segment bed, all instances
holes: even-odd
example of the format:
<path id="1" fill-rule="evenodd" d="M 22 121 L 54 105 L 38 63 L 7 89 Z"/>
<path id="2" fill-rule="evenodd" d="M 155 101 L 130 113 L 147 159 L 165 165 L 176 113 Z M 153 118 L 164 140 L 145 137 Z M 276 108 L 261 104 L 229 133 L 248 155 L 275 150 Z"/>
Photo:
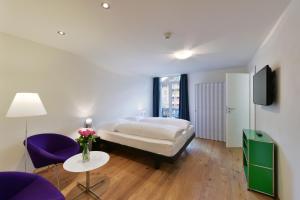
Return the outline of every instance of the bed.
<path id="1" fill-rule="evenodd" d="M 154 159 L 155 168 L 159 168 L 161 162 L 165 161 L 170 162 L 174 162 L 185 149 L 195 136 L 193 126 L 189 122 L 176 119 L 150 118 L 145 118 L 141 119 L 124 119 L 114 122 L 110 122 L 102 125 L 97 132 L 97 134 L 105 144 L 116 147 L 123 146 L 145 152 Z M 175 128 L 180 123 L 179 127 Z M 161 133 L 166 132 L 166 135 Z"/>

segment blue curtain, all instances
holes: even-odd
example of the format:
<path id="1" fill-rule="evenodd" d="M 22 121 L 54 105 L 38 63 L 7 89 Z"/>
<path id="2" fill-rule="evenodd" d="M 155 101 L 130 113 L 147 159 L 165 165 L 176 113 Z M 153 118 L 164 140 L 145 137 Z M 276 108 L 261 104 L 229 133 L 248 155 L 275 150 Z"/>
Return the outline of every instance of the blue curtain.
<path id="1" fill-rule="evenodd" d="M 179 117 L 180 119 L 184 119 L 190 121 L 189 108 L 188 88 L 188 78 L 187 74 L 182 74 L 180 77 L 180 81 L 179 104 Z"/>
<path id="2" fill-rule="evenodd" d="M 159 117 L 159 110 L 160 104 L 159 106 L 160 98 L 160 81 L 159 77 L 154 77 L 153 80 L 153 117 Z"/>

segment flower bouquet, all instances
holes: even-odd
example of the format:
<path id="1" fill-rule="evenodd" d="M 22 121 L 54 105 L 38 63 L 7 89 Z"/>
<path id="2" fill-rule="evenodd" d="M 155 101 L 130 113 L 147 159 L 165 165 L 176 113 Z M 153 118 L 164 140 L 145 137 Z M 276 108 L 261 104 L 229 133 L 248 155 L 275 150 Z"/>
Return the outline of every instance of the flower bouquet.
<path id="1" fill-rule="evenodd" d="M 91 142 L 95 142 L 95 131 L 93 129 L 89 128 L 83 128 L 85 129 L 81 129 L 77 132 L 80 134 L 80 137 L 75 140 L 80 144 L 80 145 L 82 149 L 82 158 L 84 162 L 90 160 L 90 156 L 89 147 L 91 143 Z"/>

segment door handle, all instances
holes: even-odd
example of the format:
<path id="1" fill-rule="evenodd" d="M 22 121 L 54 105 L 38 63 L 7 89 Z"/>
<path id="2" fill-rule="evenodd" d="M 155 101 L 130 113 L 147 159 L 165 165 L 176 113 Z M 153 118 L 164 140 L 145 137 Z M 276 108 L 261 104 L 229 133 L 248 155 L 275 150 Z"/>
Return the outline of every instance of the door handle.
<path id="1" fill-rule="evenodd" d="M 236 109 L 231 107 L 226 107 L 226 112 L 229 113 L 230 113 L 234 110 Z"/>

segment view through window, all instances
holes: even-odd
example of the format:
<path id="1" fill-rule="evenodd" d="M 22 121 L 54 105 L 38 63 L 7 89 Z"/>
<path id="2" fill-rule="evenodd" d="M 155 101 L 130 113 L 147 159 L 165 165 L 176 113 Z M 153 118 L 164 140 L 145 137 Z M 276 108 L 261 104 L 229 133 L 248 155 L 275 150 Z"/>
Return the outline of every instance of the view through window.
<path id="1" fill-rule="evenodd" d="M 180 80 L 180 76 L 172 76 L 168 77 L 164 77 L 160 78 L 161 90 L 160 89 L 161 93 L 160 95 L 161 99 L 160 117 L 165 117 L 178 118 L 179 114 L 179 94 Z"/>

